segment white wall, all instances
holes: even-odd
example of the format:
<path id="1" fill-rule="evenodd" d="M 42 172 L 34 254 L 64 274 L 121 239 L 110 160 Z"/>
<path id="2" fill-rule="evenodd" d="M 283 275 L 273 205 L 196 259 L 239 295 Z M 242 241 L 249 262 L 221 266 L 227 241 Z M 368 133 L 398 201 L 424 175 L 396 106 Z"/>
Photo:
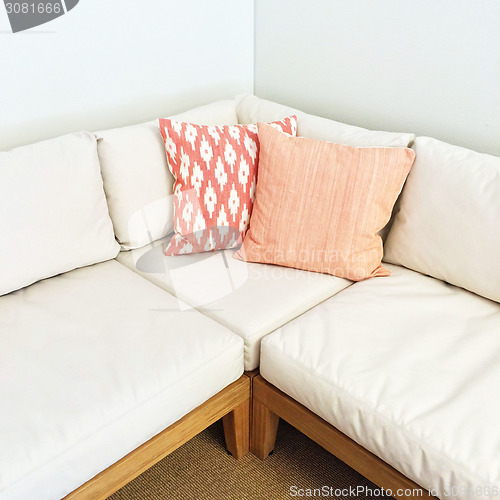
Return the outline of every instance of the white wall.
<path id="1" fill-rule="evenodd" d="M 241 92 L 253 92 L 253 0 L 150 0 L 143 2 L 128 0 L 80 0 L 79 4 L 65 15 L 51 22 L 28 31 L 12 34 L 4 6 L 0 3 L 0 150 L 80 129 L 94 130 L 139 122 L 176 112 L 220 98 L 230 98 Z"/>
<path id="2" fill-rule="evenodd" d="M 342 121 L 371 128 L 414 132 L 500 156 L 500 2 L 496 0 L 312 0 L 256 0 L 256 38 L 255 91 L 257 95 Z"/>

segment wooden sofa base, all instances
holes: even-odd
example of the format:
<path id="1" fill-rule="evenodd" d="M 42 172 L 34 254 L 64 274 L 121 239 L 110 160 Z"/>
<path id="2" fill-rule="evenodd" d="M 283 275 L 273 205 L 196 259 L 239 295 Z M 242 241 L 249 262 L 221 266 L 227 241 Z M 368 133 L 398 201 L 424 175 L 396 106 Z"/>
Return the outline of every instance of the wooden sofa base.
<path id="1" fill-rule="evenodd" d="M 250 404 L 250 379 L 246 374 L 236 381 L 154 437 L 93 478 L 65 497 L 66 500 L 82 500 L 86 499 L 103 500 L 192 438 L 222 417 L 227 449 L 234 457 L 238 459 L 245 455 L 249 450 Z"/>
<path id="2" fill-rule="evenodd" d="M 119 489 L 218 420 L 222 417 L 227 449 L 237 460 L 250 451 L 260 459 L 265 459 L 274 448 L 279 419 L 283 419 L 379 487 L 392 491 L 395 498 L 402 499 L 413 497 L 427 500 L 434 498 L 419 486 L 305 407 L 269 383 L 255 371 L 246 373 L 236 381 L 154 437 L 66 496 L 64 500 L 104 500 Z M 398 496 L 398 490 L 404 492 Z"/>
<path id="3" fill-rule="evenodd" d="M 414 498 L 425 499 L 435 498 L 430 495 L 416 483 L 407 478 L 399 472 L 299 403 L 269 383 L 259 375 L 252 379 L 252 409 L 251 452 L 261 459 L 265 459 L 274 448 L 279 419 L 283 419 L 379 487 L 392 491 L 394 497 L 400 499 Z M 397 495 L 399 489 L 403 494 Z"/>

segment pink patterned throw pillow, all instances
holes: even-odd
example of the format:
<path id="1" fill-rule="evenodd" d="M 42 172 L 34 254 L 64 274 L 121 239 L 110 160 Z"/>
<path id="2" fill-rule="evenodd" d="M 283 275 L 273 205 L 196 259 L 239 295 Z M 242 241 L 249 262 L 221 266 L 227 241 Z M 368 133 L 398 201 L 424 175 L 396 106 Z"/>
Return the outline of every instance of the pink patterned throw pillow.
<path id="1" fill-rule="evenodd" d="M 175 233 L 165 251 L 165 255 L 177 255 L 232 248 L 240 244 L 247 230 L 255 196 L 259 150 L 257 125 L 202 126 L 169 119 L 158 119 L 159 127 L 164 143 L 169 168 L 175 180 L 174 187 L 174 225 Z M 269 124 L 286 134 L 296 135 L 297 121 L 295 115 Z"/>

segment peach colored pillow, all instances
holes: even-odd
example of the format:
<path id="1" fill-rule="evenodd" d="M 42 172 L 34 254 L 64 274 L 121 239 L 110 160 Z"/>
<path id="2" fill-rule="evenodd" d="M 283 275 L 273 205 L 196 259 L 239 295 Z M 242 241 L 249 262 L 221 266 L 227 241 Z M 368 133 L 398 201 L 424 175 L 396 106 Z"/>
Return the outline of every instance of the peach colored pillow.
<path id="1" fill-rule="evenodd" d="M 256 198 L 250 222 L 250 228 L 239 251 L 234 256 L 241 260 L 273 264 L 329 274 L 357 281 L 376 276 L 388 276 L 391 272 L 381 266 L 383 251 L 381 238 L 376 234 L 389 220 L 393 206 L 415 158 L 415 154 L 410 148 L 388 147 L 367 147 L 359 148 L 306 138 L 292 137 L 264 124 L 258 124 L 260 147 L 259 172 L 256 193 Z"/>

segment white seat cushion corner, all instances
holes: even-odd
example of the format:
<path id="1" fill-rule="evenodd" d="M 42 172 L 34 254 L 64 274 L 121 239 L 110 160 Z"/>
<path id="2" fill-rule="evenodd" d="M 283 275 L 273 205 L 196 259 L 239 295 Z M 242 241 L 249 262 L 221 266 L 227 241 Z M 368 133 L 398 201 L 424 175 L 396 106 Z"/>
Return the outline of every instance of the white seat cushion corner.
<path id="1" fill-rule="evenodd" d="M 500 429 L 498 425 L 500 410 L 500 366 L 497 359 L 500 349 L 500 305 L 459 288 L 403 268 L 390 265 L 392 277 L 376 278 L 357 283 L 268 336 L 262 341 L 261 374 L 267 380 L 426 489 L 432 487 L 443 492 L 450 485 L 462 486 L 459 491 L 475 491 L 476 486 L 500 487 Z M 448 498 L 465 499 L 469 496 L 458 493 Z"/>
<path id="2" fill-rule="evenodd" d="M 0 415 L 0 500 L 50 500 L 63 497 L 195 408 L 241 376 L 243 372 L 243 342 L 240 338 L 197 311 L 180 311 L 176 299 L 113 260 L 58 276 L 0 298 L 2 333 L 0 337 L 0 400 L 2 404 Z"/>
<path id="3" fill-rule="evenodd" d="M 220 323 L 243 338 L 245 343 L 245 370 L 252 370 L 259 366 L 260 341 L 263 337 L 282 325 L 352 284 L 350 281 L 328 275 L 269 265 L 242 262 L 233 258 L 233 250 L 167 257 L 162 253 L 170 238 L 166 238 L 144 248 L 120 253 L 116 259 L 142 276 L 178 297 L 185 303 Z"/>

